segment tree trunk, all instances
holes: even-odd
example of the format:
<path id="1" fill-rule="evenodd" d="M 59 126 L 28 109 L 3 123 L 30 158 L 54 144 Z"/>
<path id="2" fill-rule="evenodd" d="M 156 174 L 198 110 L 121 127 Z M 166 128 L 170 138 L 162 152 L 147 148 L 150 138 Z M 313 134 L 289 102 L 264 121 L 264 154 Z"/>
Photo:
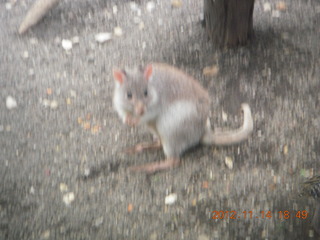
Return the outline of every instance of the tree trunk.
<path id="1" fill-rule="evenodd" d="M 214 44 L 220 47 L 232 47 L 246 44 L 248 39 L 250 39 L 253 35 L 253 21 L 252 21 L 254 5 L 254 0 L 204 0 L 204 14 L 205 26 L 207 34 Z"/>

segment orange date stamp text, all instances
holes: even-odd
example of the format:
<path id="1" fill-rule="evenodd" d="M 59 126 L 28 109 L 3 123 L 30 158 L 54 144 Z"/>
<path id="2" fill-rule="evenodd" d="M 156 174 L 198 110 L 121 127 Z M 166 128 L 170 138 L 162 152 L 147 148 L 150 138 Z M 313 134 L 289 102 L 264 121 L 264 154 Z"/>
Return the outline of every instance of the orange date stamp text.
<path id="1" fill-rule="evenodd" d="M 243 212 L 235 211 L 212 211 L 212 215 L 211 219 L 217 219 L 215 220 L 222 219 L 235 219 L 233 220 L 240 219 L 269 219 L 273 218 L 282 219 L 293 219 L 291 218 L 305 219 L 307 218 L 309 214 L 306 210 L 292 211 L 285 210 L 283 211 L 279 211 L 275 212 L 269 211 L 262 211 L 255 213 L 252 211 L 241 211 Z"/>

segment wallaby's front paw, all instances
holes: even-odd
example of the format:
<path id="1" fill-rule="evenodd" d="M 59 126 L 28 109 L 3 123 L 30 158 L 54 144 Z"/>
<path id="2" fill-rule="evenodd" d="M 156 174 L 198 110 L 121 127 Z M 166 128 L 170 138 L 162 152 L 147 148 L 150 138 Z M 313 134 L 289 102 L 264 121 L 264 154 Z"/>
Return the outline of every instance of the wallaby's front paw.
<path id="1" fill-rule="evenodd" d="M 139 119 L 134 117 L 131 115 L 127 115 L 125 119 L 125 123 L 130 126 L 134 127 L 134 126 L 138 125 L 139 121 Z"/>

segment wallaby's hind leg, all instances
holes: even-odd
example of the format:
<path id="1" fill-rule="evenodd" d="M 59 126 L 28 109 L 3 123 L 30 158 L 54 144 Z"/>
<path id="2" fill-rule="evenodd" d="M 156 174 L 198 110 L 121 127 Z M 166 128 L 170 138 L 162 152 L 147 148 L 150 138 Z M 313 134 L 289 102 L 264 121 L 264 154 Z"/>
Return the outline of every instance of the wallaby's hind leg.
<path id="1" fill-rule="evenodd" d="M 139 172 L 144 172 L 148 174 L 151 174 L 160 171 L 165 170 L 179 166 L 180 162 L 180 159 L 178 158 L 166 158 L 168 159 L 158 162 L 141 165 L 135 166 L 129 168 L 130 171 Z"/>
<path id="2" fill-rule="evenodd" d="M 152 142 L 143 142 L 136 145 L 132 147 L 125 149 L 124 152 L 128 154 L 132 154 L 141 152 L 145 150 L 152 149 L 157 149 L 161 148 L 161 144 L 160 140 L 156 140 Z"/>

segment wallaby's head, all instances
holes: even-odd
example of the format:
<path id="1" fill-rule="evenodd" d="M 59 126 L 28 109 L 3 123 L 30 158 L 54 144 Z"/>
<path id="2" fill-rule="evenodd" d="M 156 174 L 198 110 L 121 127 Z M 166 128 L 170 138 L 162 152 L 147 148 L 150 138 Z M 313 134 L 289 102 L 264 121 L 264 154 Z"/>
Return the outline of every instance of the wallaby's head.
<path id="1" fill-rule="evenodd" d="M 155 96 L 152 96 L 152 89 L 150 89 L 149 83 L 153 70 L 151 64 L 144 68 L 140 67 L 135 69 L 127 70 L 113 70 L 113 76 L 115 80 L 115 93 L 121 102 L 122 107 L 128 112 L 136 116 L 143 116 L 151 102 Z"/>

